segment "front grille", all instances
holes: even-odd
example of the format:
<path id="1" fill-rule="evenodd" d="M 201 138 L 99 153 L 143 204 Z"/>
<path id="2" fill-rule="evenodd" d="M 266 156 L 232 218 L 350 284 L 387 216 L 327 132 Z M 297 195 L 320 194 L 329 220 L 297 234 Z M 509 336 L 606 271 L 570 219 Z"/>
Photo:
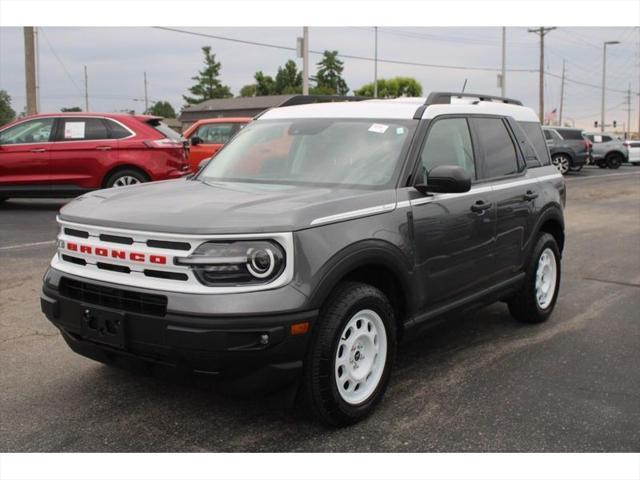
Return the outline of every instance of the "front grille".
<path id="1" fill-rule="evenodd" d="M 122 310 L 134 313 L 157 316 L 166 316 L 167 296 L 142 293 L 98 285 L 63 277 L 60 281 L 59 291 L 63 296 L 91 304 Z"/>

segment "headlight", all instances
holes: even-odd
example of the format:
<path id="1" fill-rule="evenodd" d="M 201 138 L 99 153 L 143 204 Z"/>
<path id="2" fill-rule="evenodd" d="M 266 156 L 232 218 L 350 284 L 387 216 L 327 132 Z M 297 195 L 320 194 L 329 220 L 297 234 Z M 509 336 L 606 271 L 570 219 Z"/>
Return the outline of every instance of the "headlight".
<path id="1" fill-rule="evenodd" d="M 252 284 L 266 284 L 278 277 L 284 271 L 286 259 L 283 248 L 277 242 L 265 240 L 257 240 L 255 241 L 245 241 L 207 242 L 199 246 L 190 257 L 175 258 L 175 264 L 189 266 L 201 283 L 211 286 L 232 286 Z"/>

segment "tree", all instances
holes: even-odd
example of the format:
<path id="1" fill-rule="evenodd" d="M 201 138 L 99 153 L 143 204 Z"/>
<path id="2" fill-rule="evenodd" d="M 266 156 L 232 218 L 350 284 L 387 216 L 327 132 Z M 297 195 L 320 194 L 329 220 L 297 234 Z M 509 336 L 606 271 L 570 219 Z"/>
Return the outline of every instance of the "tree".
<path id="1" fill-rule="evenodd" d="M 9 94 L 4 90 L 0 90 L 0 126 L 10 122 L 14 120 L 16 115 L 15 111 L 11 107 L 11 98 Z"/>
<path id="2" fill-rule="evenodd" d="M 329 51 L 325 50 L 321 61 L 317 64 L 318 70 L 316 75 L 313 79 L 316 83 L 316 87 L 312 89 L 313 93 L 347 95 L 349 88 L 345 81 L 341 76 L 344 68 L 342 61 L 337 58 L 339 51 Z"/>
<path id="3" fill-rule="evenodd" d="M 276 94 L 293 94 L 302 93 L 302 85 L 303 81 L 302 76 L 302 72 L 298 71 L 296 63 L 292 60 L 288 60 L 284 66 L 285 68 L 279 67 L 275 78 L 275 90 Z"/>
<path id="4" fill-rule="evenodd" d="M 232 97 L 230 89 L 227 85 L 223 85 L 218 78 L 220 74 L 221 63 L 215 61 L 215 54 L 211 54 L 211 47 L 206 46 L 201 48 L 204 54 L 204 60 L 205 68 L 192 78 L 197 83 L 188 90 L 193 96 L 182 95 L 187 105 L 193 105 L 211 99 Z"/>
<path id="5" fill-rule="evenodd" d="M 150 107 L 146 113 L 148 114 L 165 118 L 176 118 L 176 113 L 174 109 L 170 103 L 166 101 L 157 101 Z"/>
<path id="6" fill-rule="evenodd" d="M 62 107 L 60 110 L 60 111 L 65 113 L 70 112 L 81 112 L 83 111 L 80 107 L 76 106 L 72 107 Z"/>
<path id="7" fill-rule="evenodd" d="M 256 92 L 257 86 L 256 84 L 250 84 L 242 87 L 240 91 L 240 97 L 251 97 L 256 96 Z"/>
<path id="8" fill-rule="evenodd" d="M 262 71 L 255 72 L 254 78 L 256 81 L 256 90 L 255 92 L 256 96 L 272 95 L 275 94 L 275 82 L 273 78 L 268 75 L 264 75 Z"/>
<path id="9" fill-rule="evenodd" d="M 378 93 L 378 97 L 383 98 L 412 97 L 421 96 L 422 92 L 422 86 L 416 79 L 409 77 L 396 77 L 389 79 L 377 79 Z M 355 95 L 369 97 L 373 97 L 374 93 L 374 85 L 372 81 L 371 83 L 363 85 L 362 87 L 354 92 Z"/>

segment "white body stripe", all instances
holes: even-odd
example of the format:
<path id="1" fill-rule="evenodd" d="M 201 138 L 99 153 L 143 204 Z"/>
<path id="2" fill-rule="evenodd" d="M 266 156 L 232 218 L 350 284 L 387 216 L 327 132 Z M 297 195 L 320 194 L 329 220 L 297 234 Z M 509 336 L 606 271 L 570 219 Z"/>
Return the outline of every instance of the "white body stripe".
<path id="1" fill-rule="evenodd" d="M 483 193 L 506 189 L 529 184 L 534 184 L 540 181 L 559 179 L 563 179 L 562 174 L 558 173 L 539 177 L 532 177 L 514 181 L 509 181 L 502 183 L 496 183 L 489 185 L 482 184 L 471 188 L 468 192 L 458 193 L 436 194 L 412 200 L 399 201 L 394 204 L 388 204 L 380 205 L 363 209 L 355 210 L 316 219 L 311 222 L 312 226 L 323 224 L 388 212 L 392 211 L 398 208 L 404 208 L 412 206 L 417 206 L 429 203 L 468 196 Z"/>

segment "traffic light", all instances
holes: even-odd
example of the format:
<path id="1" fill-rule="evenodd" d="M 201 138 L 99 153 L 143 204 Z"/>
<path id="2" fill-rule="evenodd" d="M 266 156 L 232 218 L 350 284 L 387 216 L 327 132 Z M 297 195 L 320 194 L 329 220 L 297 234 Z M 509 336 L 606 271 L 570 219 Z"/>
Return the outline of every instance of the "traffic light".
<path id="1" fill-rule="evenodd" d="M 616 128 L 617 124 L 617 122 L 615 119 L 613 122 L 613 128 Z"/>
<path id="2" fill-rule="evenodd" d="M 598 126 L 598 121 L 594 121 L 594 128 L 597 128 Z"/>

